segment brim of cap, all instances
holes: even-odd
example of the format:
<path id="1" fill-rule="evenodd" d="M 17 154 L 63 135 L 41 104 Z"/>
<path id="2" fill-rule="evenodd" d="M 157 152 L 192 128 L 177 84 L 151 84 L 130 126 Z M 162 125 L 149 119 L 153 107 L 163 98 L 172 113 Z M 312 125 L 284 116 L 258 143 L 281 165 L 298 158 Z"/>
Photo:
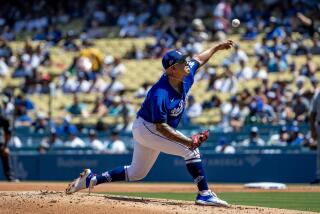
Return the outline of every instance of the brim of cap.
<path id="1" fill-rule="evenodd" d="M 183 55 L 180 60 L 175 63 L 181 63 L 185 61 L 188 56 L 187 55 Z"/>
<path id="2" fill-rule="evenodd" d="M 184 62 L 188 56 L 186 55 L 182 55 L 180 59 L 170 66 L 166 68 L 164 66 L 164 69 L 167 69 L 173 66 L 174 65 Z"/>

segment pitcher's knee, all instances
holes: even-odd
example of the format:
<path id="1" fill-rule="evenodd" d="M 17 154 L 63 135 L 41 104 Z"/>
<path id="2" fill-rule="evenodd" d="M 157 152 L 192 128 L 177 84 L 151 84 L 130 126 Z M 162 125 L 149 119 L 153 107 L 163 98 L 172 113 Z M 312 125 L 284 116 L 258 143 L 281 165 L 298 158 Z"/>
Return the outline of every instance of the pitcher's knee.
<path id="1" fill-rule="evenodd" d="M 135 169 L 137 168 L 131 168 L 133 167 L 129 166 L 127 168 L 127 177 L 128 181 L 135 181 L 142 180 L 147 175 L 148 171 L 140 170 Z"/>
<path id="2" fill-rule="evenodd" d="M 200 159 L 200 152 L 198 148 L 194 150 L 188 150 L 188 151 L 184 156 L 183 158 L 186 160 L 195 159 Z"/>

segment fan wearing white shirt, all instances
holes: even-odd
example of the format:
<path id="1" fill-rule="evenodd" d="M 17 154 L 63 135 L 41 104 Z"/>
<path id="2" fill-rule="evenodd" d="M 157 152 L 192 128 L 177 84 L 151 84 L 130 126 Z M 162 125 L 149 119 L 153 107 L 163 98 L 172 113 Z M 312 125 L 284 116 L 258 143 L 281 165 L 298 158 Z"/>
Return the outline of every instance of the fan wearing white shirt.
<path id="1" fill-rule="evenodd" d="M 105 146 L 104 145 L 97 137 L 96 131 L 94 129 L 90 129 L 89 132 L 89 143 L 88 143 L 90 147 L 94 150 L 101 151 L 105 150 Z"/>
<path id="2" fill-rule="evenodd" d="M 188 105 L 186 109 L 186 114 L 188 118 L 194 118 L 200 116 L 202 112 L 202 108 L 201 104 L 196 102 L 195 98 L 191 95 L 190 95 L 188 99 Z"/>
<path id="3" fill-rule="evenodd" d="M 229 59 L 231 63 L 240 63 L 241 60 L 246 62 L 248 61 L 248 57 L 246 53 L 242 50 L 240 49 L 239 45 L 235 45 L 234 48 L 234 52 L 230 55 Z"/>
<path id="4" fill-rule="evenodd" d="M 262 68 L 261 62 L 257 62 L 255 65 L 255 68 L 253 72 L 252 78 L 255 79 L 267 79 L 268 77 L 268 75 L 265 69 Z"/>
<path id="5" fill-rule="evenodd" d="M 119 139 L 118 132 L 116 131 L 112 131 L 111 137 L 111 141 L 107 146 L 107 151 L 108 153 L 117 154 L 122 154 L 127 152 L 126 146 L 125 145 L 123 141 Z"/>
<path id="6" fill-rule="evenodd" d="M 231 70 L 230 69 L 229 65 L 224 65 L 225 70 L 221 78 L 215 81 L 214 85 L 214 89 L 219 90 L 217 91 L 224 92 L 234 94 L 237 92 L 237 80 L 234 76 Z"/>
<path id="7" fill-rule="evenodd" d="M 252 79 L 253 75 L 252 69 L 250 67 L 246 66 L 246 62 L 244 60 L 240 60 L 240 68 L 237 72 L 236 74 L 236 78 L 239 80 L 247 80 Z"/>
<path id="8" fill-rule="evenodd" d="M 85 142 L 80 138 L 76 136 L 77 132 L 78 131 L 72 128 L 69 130 L 68 131 L 68 136 L 69 140 L 66 142 L 66 146 L 69 147 L 76 148 L 80 148 L 78 147 L 82 148 L 86 146 Z"/>

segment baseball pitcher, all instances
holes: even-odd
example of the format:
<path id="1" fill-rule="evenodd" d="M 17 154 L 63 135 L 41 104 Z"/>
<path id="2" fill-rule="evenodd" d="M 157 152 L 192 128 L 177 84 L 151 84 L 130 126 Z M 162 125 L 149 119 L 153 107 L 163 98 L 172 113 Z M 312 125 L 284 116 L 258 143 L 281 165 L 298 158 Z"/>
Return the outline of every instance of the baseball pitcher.
<path id="1" fill-rule="evenodd" d="M 89 169 L 84 170 L 77 179 L 70 183 L 66 190 L 67 195 L 73 193 L 85 188 L 89 188 L 89 192 L 96 185 L 107 182 L 126 181 L 135 181 L 143 179 L 148 173 L 154 164 L 160 152 L 180 156 L 184 158 L 188 171 L 197 185 L 199 191 L 196 200 L 196 204 L 204 205 L 223 206 L 228 206 L 228 203 L 218 198 L 215 193 L 209 190 L 205 172 L 203 168 L 198 147 L 208 139 L 209 131 L 204 131 L 189 137 L 185 136 L 176 129 L 180 121 L 184 111 L 189 91 L 194 82 L 194 77 L 199 67 L 203 66 L 217 51 L 229 49 L 235 44 L 229 40 L 217 45 L 201 53 L 192 59 L 187 61 L 185 56 L 175 49 L 168 52 L 163 56 L 162 63 L 165 72 L 149 91 L 139 111 L 133 125 L 133 136 L 135 141 L 132 161 L 131 165 L 126 166 L 122 166 L 98 175 L 95 174 Z"/>

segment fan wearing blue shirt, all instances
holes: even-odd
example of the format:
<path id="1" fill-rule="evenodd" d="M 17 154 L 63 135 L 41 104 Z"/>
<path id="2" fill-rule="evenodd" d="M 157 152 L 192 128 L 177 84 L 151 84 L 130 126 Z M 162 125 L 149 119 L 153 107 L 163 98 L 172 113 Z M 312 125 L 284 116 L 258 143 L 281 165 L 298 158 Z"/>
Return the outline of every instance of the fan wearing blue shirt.
<path id="1" fill-rule="evenodd" d="M 163 56 L 162 63 L 165 72 L 149 91 L 140 109 L 137 114 L 137 118 L 134 122 L 132 130 L 135 141 L 132 162 L 130 166 L 122 166 L 105 172 L 99 175 L 95 175 L 90 169 L 85 169 L 77 179 L 68 185 L 66 193 L 70 194 L 86 188 L 90 191 L 94 186 L 102 183 L 118 181 L 134 181 L 143 179 L 148 173 L 154 164 L 160 152 L 175 155 L 184 158 L 188 171 L 193 178 L 199 190 L 195 202 L 200 205 L 223 206 L 228 206 L 228 203 L 218 198 L 215 193 L 209 190 L 205 173 L 202 164 L 198 147 L 208 139 L 209 131 L 201 132 L 190 137 L 188 137 L 176 130 L 185 109 L 189 91 L 194 82 L 194 77 L 198 68 L 206 63 L 217 51 L 230 49 L 235 44 L 230 40 L 217 45 L 201 53 L 190 60 L 186 60 L 187 57 L 177 50 L 172 50 L 168 52 Z"/>

